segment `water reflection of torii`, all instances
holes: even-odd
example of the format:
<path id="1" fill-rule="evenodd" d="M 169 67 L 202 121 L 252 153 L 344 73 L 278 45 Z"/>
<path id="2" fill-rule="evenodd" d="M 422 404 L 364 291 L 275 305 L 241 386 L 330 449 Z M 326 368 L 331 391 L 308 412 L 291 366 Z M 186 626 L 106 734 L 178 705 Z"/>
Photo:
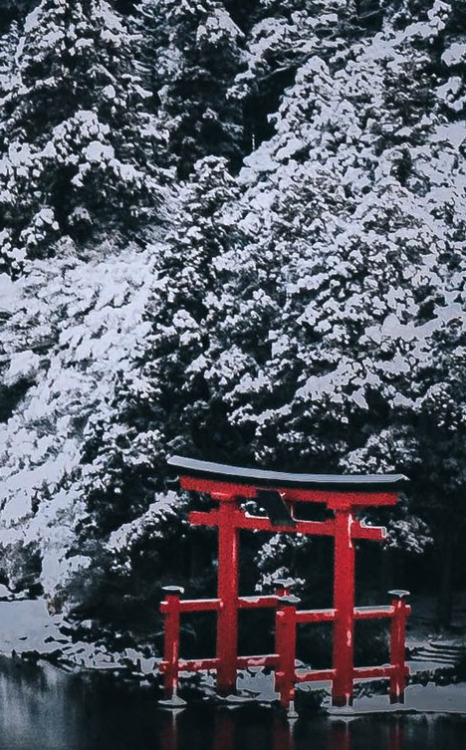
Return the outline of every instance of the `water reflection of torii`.
<path id="1" fill-rule="evenodd" d="M 215 712 L 213 731 L 211 738 L 211 743 L 203 745 L 204 750 L 236 750 L 239 746 L 237 735 L 237 728 L 241 721 L 240 713 L 226 709 L 220 709 Z M 327 723 L 327 750 L 357 750 L 357 744 L 352 748 L 352 723 L 358 720 L 354 717 L 345 719 L 332 717 Z M 272 719 L 270 741 L 267 746 L 272 750 L 297 750 L 297 742 L 295 742 L 295 722 L 288 722 L 283 715 L 275 712 Z M 180 712 L 169 713 L 165 715 L 160 737 L 160 750 L 180 750 L 181 744 L 178 732 L 179 728 Z M 403 732 L 402 719 L 398 716 L 393 716 L 390 721 L 387 742 L 378 750 L 402 750 L 403 744 Z M 312 735 L 312 722 L 309 728 L 309 734 Z"/>
<path id="2" fill-rule="evenodd" d="M 190 512 L 191 524 L 217 527 L 219 542 L 218 565 L 218 595 L 216 599 L 180 600 L 182 590 L 176 587 L 165 588 L 166 599 L 160 606 L 165 618 L 165 643 L 164 658 L 160 666 L 163 672 L 166 698 L 177 706 L 178 671 L 214 670 L 217 674 L 217 691 L 225 696 L 235 692 L 238 668 L 253 666 L 272 667 L 275 671 L 275 689 L 280 695 L 281 705 L 294 713 L 295 683 L 327 680 L 332 682 L 332 703 L 338 707 L 352 704 L 354 679 L 388 678 L 391 702 L 402 702 L 408 669 L 405 664 L 405 621 L 410 609 L 405 601 L 406 591 L 392 591 L 392 604 L 375 607 L 355 607 L 355 554 L 354 541 L 358 539 L 383 540 L 386 529 L 363 525 L 354 514 L 362 508 L 395 505 L 399 491 L 406 479 L 403 475 L 326 475 L 294 474 L 229 466 L 174 456 L 167 463 L 178 472 L 180 488 L 209 494 L 219 507 L 208 512 Z M 299 599 L 289 596 L 286 587 L 270 596 L 243 597 L 239 595 L 239 530 L 326 536 L 334 537 L 334 600 L 332 609 L 298 610 Z M 297 624 L 312 622 L 333 622 L 333 664 L 331 669 L 295 671 Z M 215 658 L 183 660 L 179 655 L 180 613 L 213 611 L 217 612 L 217 645 Z M 354 624 L 357 620 L 386 618 L 391 620 L 390 665 L 375 667 L 354 667 Z M 240 609 L 275 608 L 275 653 L 255 656 L 238 656 L 238 613 Z M 296 504 L 323 503 L 334 516 L 324 521 L 301 520 L 296 514 Z M 253 499 L 267 512 L 268 516 L 251 516 L 243 510 L 240 502 L 245 499 Z"/>

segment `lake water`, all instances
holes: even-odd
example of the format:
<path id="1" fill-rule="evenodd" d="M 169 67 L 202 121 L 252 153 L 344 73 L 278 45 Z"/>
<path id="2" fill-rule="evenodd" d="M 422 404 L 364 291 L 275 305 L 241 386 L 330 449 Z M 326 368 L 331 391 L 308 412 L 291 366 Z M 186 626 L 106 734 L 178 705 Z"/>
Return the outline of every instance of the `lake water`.
<path id="1" fill-rule="evenodd" d="M 103 676 L 66 673 L 49 665 L 38 665 L 20 660 L 0 658 L 0 750 L 416 750 L 430 748 L 437 750 L 463 750 L 466 746 L 466 716 L 424 715 L 396 717 L 392 715 L 356 717 L 348 721 L 326 717 L 300 718 L 291 726 L 281 714 L 271 708 L 250 706 L 235 709 L 219 708 L 204 704 L 193 705 L 176 715 L 158 708 L 151 691 L 132 688 Z"/>

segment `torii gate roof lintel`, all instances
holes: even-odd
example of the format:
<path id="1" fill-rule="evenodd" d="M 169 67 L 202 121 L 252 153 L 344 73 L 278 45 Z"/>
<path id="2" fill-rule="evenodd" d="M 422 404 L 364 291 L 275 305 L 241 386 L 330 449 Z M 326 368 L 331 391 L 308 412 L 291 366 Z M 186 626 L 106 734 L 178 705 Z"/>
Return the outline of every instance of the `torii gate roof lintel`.
<path id="1" fill-rule="evenodd" d="M 310 502 L 325 503 L 330 509 L 386 505 L 394 505 L 397 501 L 398 493 L 408 480 L 403 474 L 348 475 L 301 474 L 239 467 L 177 456 L 168 459 L 168 465 L 177 470 L 180 486 L 184 489 L 210 494 L 215 499 L 239 497 L 249 499 L 256 499 L 258 492 L 265 490 L 273 490 L 280 493 L 286 502 Z"/>

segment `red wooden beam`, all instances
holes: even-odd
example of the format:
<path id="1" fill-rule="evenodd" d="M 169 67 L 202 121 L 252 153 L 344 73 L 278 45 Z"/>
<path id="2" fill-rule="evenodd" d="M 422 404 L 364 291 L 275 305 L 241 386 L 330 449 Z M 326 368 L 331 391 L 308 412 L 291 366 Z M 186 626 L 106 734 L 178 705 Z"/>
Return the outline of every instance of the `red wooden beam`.
<path id="1" fill-rule="evenodd" d="M 335 676 L 335 669 L 327 669 L 325 670 L 312 670 L 305 672 L 296 673 L 295 678 L 298 683 L 304 682 L 321 681 L 332 681 Z"/>
<path id="2" fill-rule="evenodd" d="M 260 654 L 258 655 L 241 655 L 237 657 L 236 664 L 237 668 L 260 667 L 277 667 L 279 659 L 279 654 Z M 178 671 L 194 672 L 202 670 L 217 670 L 219 665 L 219 660 L 214 657 L 205 657 L 207 658 L 181 659 L 178 660 Z M 163 660 L 158 665 L 160 672 L 165 673 L 170 667 L 170 662 Z"/>
<path id="3" fill-rule="evenodd" d="M 283 526 L 273 525 L 271 521 L 266 517 L 258 516 L 252 516 L 237 509 L 234 519 L 235 527 L 243 530 L 260 531 L 264 531 L 272 533 L 298 533 L 312 535 L 321 535 L 332 536 L 334 532 L 334 523 L 333 518 L 323 522 L 303 521 L 296 520 L 296 526 Z M 208 512 L 196 511 L 190 511 L 189 518 L 190 523 L 194 525 L 219 526 L 219 515 L 220 509 L 215 509 Z"/>
<path id="4" fill-rule="evenodd" d="M 299 610 L 296 615 L 296 619 L 297 623 L 324 622 L 330 622 L 334 620 L 336 611 L 335 609 L 322 609 L 318 610 Z"/>
<path id="5" fill-rule="evenodd" d="M 346 507 L 361 507 L 370 506 L 393 505 L 397 503 L 398 493 L 394 492 L 317 490 L 298 489 L 283 487 L 276 487 L 275 490 L 281 494 L 285 501 L 294 502 L 310 502 L 325 503 L 331 508 Z M 257 499 L 257 489 L 268 489 L 259 485 L 251 485 L 232 482 L 180 475 L 179 482 L 182 489 L 195 491 L 213 495 L 217 494 L 244 499 Z"/>
<path id="6" fill-rule="evenodd" d="M 367 526 L 355 519 L 351 531 L 351 535 L 353 539 L 363 539 L 375 541 L 383 541 L 386 537 L 387 533 L 384 527 Z"/>
<path id="7" fill-rule="evenodd" d="M 179 605 L 179 612 L 184 612 L 217 611 L 220 607 L 220 599 L 200 599 L 198 600 L 180 600 Z M 169 611 L 169 605 L 167 601 L 162 601 L 160 605 L 160 611 L 164 614 Z"/>
<path id="8" fill-rule="evenodd" d="M 380 619 L 389 618 L 393 617 L 394 613 L 394 609 L 392 605 L 381 605 L 383 606 L 369 607 L 356 607 L 354 610 L 354 618 L 359 620 L 370 619 Z"/>
<path id="9" fill-rule="evenodd" d="M 385 678 L 389 678 L 393 673 L 395 668 L 391 665 L 387 665 L 385 666 L 361 667 L 355 667 L 353 671 L 354 673 L 354 677 L 358 679 L 364 679 L 368 678 L 372 679 Z"/>
<path id="10" fill-rule="evenodd" d="M 239 668 L 256 667 L 277 667 L 279 659 L 279 654 L 267 654 L 265 655 L 255 655 L 237 656 L 237 665 Z"/>
<path id="11" fill-rule="evenodd" d="M 270 608 L 275 608 L 277 604 L 278 597 L 274 595 L 263 595 L 259 596 L 238 597 L 238 608 L 241 609 Z"/>
<path id="12" fill-rule="evenodd" d="M 189 659 L 191 660 L 181 659 L 178 660 L 178 671 L 194 672 L 201 670 L 212 670 L 217 668 L 218 664 L 218 659 L 214 658 L 200 658 L 198 659 Z M 170 666 L 169 662 L 165 660 L 159 663 L 159 670 L 166 673 Z"/>
<path id="13" fill-rule="evenodd" d="M 299 520 L 295 518 L 296 526 L 274 526 L 267 517 L 259 516 L 252 516 L 237 508 L 234 517 L 235 528 L 246 530 L 264 531 L 272 533 L 299 533 L 307 535 L 324 536 L 333 536 L 335 531 L 335 522 L 333 518 L 320 522 Z M 386 530 L 382 527 L 376 527 L 366 526 L 354 519 L 351 530 L 352 538 L 380 541 L 386 537 Z M 220 509 L 214 509 L 210 511 L 190 511 L 189 516 L 189 522 L 193 525 L 200 525 L 214 527 L 219 525 L 219 515 Z"/>

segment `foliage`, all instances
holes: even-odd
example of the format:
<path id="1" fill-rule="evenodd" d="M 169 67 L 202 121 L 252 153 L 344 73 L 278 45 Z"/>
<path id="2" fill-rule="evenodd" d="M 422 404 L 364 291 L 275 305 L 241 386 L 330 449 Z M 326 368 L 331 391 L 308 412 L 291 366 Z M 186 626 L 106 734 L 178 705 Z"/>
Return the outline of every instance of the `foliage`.
<path id="1" fill-rule="evenodd" d="M 0 236 L 2 244 L 0 371 L 3 503 L 0 519 L 0 544 L 5 554 L 1 574 L 18 587 L 40 583 L 47 596 L 82 615 L 131 624 L 132 608 L 152 628 L 159 588 L 175 574 L 183 581 L 193 576 L 195 537 L 185 527 L 183 513 L 193 501 L 165 487 L 165 460 L 171 452 L 230 462 L 318 472 L 406 471 L 412 481 L 408 496 L 395 515 L 384 515 L 390 547 L 420 554 L 433 541 L 436 554 L 453 549 L 461 565 L 460 530 L 464 528 L 465 374 L 465 37 L 462 3 L 425 0 L 366 2 L 230 1 L 119 3 L 124 17 L 103 0 L 43 1 L 25 18 L 19 14 L 2 36 L 0 143 Z M 276 537 L 256 553 L 263 586 L 271 583 L 276 571 L 296 573 L 316 551 L 312 544 L 293 547 Z M 321 560 L 307 586 L 314 593 L 325 575 Z M 445 520 L 454 531 L 454 539 L 445 536 Z"/>
<path id="2" fill-rule="evenodd" d="M 168 135 L 168 149 L 181 177 L 187 177 L 198 159 L 208 154 L 227 157 L 234 166 L 240 165 L 242 148 L 242 133 L 241 112 L 228 95 L 228 90 L 242 63 L 242 46 L 243 34 L 225 9 L 224 3 L 217 0 L 204 0 L 194 3 L 175 0 L 144 0 L 142 7 L 144 18 L 150 20 L 146 34 L 146 60 L 154 67 L 153 82 L 160 103 L 159 114 L 161 125 Z"/>
<path id="3" fill-rule="evenodd" d="M 123 21 L 104 0 L 45 0 L 26 18 L 14 55 L 14 63 L 9 78 L 5 81 L 2 102 L 3 117 L 0 123 L 0 218 L 2 223 L 0 260 L 3 270 L 18 274 L 26 258 L 46 257 L 53 252 L 55 240 L 67 236 L 80 243 L 98 235 L 98 226 L 134 228 L 141 225 L 160 201 L 161 185 L 153 157 L 163 140 L 145 103 L 150 94 L 144 87 L 133 58 L 136 37 L 127 30 Z"/>

